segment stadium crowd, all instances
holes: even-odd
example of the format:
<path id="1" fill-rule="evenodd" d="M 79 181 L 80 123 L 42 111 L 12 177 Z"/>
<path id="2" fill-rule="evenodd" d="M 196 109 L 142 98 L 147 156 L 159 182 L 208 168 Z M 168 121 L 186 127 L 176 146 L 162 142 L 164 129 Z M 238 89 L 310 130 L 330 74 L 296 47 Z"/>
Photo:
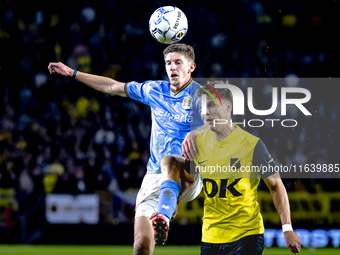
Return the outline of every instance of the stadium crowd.
<path id="1" fill-rule="evenodd" d="M 139 1 L 129 4 L 121 0 L 93 1 L 83 1 L 80 5 L 73 0 L 61 0 L 57 5 L 46 2 L 5 1 L 0 11 L 0 168 L 0 189 L 15 188 L 20 213 L 35 203 L 37 197 L 50 193 L 68 193 L 72 194 L 91 193 L 102 190 L 113 194 L 114 218 L 121 212 L 120 221 L 131 222 L 133 217 L 133 199 L 124 199 L 124 191 L 137 192 L 145 172 L 149 154 L 149 141 L 151 116 L 148 108 L 131 100 L 101 94 L 69 78 L 48 74 L 47 66 L 50 61 L 61 61 L 75 69 L 107 76 L 122 81 L 143 81 L 153 79 L 167 79 L 163 63 L 162 51 L 165 46 L 155 41 L 148 32 L 148 19 L 152 12 L 160 6 L 167 5 L 166 1 Z M 213 1 L 209 6 L 203 1 L 197 1 L 185 6 L 179 2 L 172 3 L 183 10 L 189 20 L 189 30 L 182 42 L 195 47 L 197 68 L 192 77 L 254 77 L 258 78 L 291 77 L 299 82 L 301 77 L 338 77 L 340 72 L 336 63 L 340 56 L 339 41 L 333 26 L 338 22 L 340 3 L 336 1 L 324 1 L 321 6 L 308 2 L 266 0 L 262 1 Z M 340 104 L 336 93 L 328 91 L 320 85 L 309 87 L 313 98 L 311 106 L 313 117 L 307 118 L 297 112 L 298 127 L 294 128 L 245 128 L 250 132 L 261 137 L 278 164 L 336 163 L 340 156 L 340 147 L 336 132 L 339 128 L 339 116 Z M 312 193 L 318 190 L 340 191 L 339 180 L 305 179 L 284 179 L 287 191 L 306 190 Z M 258 100 L 258 108 L 267 107 L 264 100 Z M 258 88 L 258 98 L 263 97 L 265 92 Z"/>

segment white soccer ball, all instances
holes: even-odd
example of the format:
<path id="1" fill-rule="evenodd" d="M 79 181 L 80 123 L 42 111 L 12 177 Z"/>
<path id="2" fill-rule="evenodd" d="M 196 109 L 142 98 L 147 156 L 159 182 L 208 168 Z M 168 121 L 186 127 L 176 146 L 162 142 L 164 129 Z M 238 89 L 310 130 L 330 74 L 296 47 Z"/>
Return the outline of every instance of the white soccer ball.
<path id="1" fill-rule="evenodd" d="M 186 35 L 188 28 L 188 24 L 187 19 L 185 15 L 179 8 L 172 6 L 165 6 L 157 9 L 151 16 L 149 22 L 149 29 L 152 36 L 158 41 L 165 44 L 170 44 L 178 42 Z"/>

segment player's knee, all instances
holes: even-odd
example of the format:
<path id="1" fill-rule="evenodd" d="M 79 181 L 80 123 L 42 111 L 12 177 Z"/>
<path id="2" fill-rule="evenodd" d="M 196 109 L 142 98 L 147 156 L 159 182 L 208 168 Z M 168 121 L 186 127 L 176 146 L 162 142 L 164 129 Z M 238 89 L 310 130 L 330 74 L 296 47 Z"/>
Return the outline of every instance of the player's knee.
<path id="1" fill-rule="evenodd" d="M 161 161 L 162 168 L 163 167 L 171 168 L 176 166 L 177 164 L 177 159 L 173 156 L 164 156 Z"/>
<path id="2" fill-rule="evenodd" d="M 168 173 L 176 171 L 179 168 L 177 167 L 178 163 L 176 157 L 170 156 L 164 156 L 162 160 L 161 159 L 161 164 L 162 172 L 168 172 Z"/>
<path id="3" fill-rule="evenodd" d="M 149 254 L 151 249 L 152 244 L 153 246 L 152 240 L 149 239 L 151 238 L 143 235 L 139 235 L 141 236 L 136 237 L 134 243 L 134 255 L 142 255 Z"/>

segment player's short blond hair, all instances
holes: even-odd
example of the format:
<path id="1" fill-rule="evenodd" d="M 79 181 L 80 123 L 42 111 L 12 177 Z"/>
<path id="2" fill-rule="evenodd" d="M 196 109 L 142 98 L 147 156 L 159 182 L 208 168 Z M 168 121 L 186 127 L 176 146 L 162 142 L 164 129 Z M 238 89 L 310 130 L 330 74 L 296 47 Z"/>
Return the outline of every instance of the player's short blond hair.
<path id="1" fill-rule="evenodd" d="M 182 54 L 188 61 L 193 62 L 194 62 L 195 58 L 195 55 L 194 50 L 192 46 L 180 43 L 174 43 L 176 44 L 172 44 L 166 47 L 163 52 L 164 58 L 168 55 L 167 54 L 175 52 L 178 53 Z"/>

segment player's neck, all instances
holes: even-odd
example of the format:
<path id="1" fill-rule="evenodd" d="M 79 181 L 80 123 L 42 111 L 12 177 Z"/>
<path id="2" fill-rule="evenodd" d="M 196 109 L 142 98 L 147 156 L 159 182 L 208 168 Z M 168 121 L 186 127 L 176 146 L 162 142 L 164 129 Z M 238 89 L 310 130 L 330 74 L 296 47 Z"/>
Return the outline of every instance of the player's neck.
<path id="1" fill-rule="evenodd" d="M 178 92 L 188 85 L 191 81 L 192 79 L 190 76 L 189 78 L 184 84 L 176 86 L 171 85 L 171 90 L 174 92 Z"/>
<path id="2" fill-rule="evenodd" d="M 212 130 L 211 134 L 216 140 L 221 141 L 229 135 L 235 130 L 235 128 L 232 124 L 232 126 L 226 125 L 221 125 L 220 129 Z"/>

